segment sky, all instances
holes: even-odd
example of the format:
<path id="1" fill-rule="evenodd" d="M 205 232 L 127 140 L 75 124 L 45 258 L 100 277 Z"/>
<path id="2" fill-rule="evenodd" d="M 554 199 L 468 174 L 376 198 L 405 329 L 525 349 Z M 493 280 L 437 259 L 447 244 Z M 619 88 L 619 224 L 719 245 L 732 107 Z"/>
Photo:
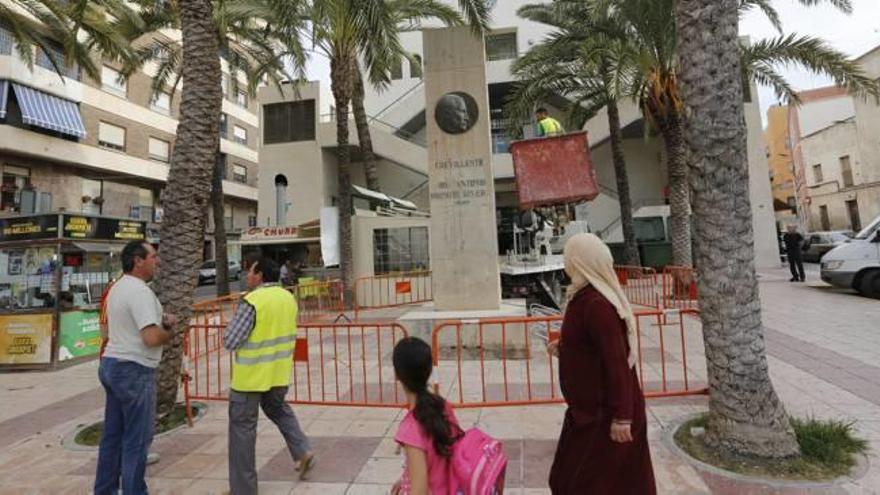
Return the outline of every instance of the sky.
<path id="1" fill-rule="evenodd" d="M 774 0 L 772 3 L 779 13 L 785 34 L 794 33 L 819 37 L 827 42 L 834 48 L 854 58 L 860 56 L 880 44 L 880 0 L 851 0 L 853 5 L 853 14 L 847 15 L 828 5 L 805 7 L 796 0 Z M 740 34 L 750 36 L 753 41 L 777 36 L 777 32 L 762 13 L 753 10 L 740 21 Z M 833 81 L 823 76 L 815 75 L 799 67 L 790 67 L 779 70 L 795 89 L 802 90 L 830 85 Z M 762 112 L 762 118 L 766 119 L 766 111 L 769 106 L 778 102 L 775 94 L 770 88 L 760 87 L 759 95 Z"/>
<path id="2" fill-rule="evenodd" d="M 851 15 L 847 15 L 826 4 L 812 7 L 805 7 L 796 0 L 773 0 L 773 5 L 780 14 L 785 34 L 795 33 L 820 37 L 826 41 L 833 47 L 852 57 L 860 56 L 880 44 L 880 0 L 851 0 L 854 10 Z M 742 19 L 740 25 L 740 34 L 749 36 L 754 40 L 774 37 L 778 34 L 760 11 L 752 11 Z M 830 79 L 812 74 L 798 67 L 781 68 L 782 73 L 795 89 L 802 90 L 825 86 L 832 83 Z M 308 69 L 309 80 L 322 80 L 321 94 L 323 111 L 329 107 L 331 96 L 329 90 L 329 62 L 320 55 L 313 54 Z M 762 118 L 766 119 L 766 109 L 778 102 L 773 90 L 761 86 L 758 91 L 762 110 Z"/>

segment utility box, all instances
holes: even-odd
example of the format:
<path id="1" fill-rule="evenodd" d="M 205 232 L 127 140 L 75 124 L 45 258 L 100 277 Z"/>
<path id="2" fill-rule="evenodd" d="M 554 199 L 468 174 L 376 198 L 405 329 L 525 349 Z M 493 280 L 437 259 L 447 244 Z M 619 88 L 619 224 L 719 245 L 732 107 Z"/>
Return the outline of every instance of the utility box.
<path id="1" fill-rule="evenodd" d="M 562 135 L 511 142 L 510 148 L 516 180 L 519 205 L 521 209 L 572 203 L 593 200 L 599 193 L 599 186 L 591 163 L 589 146 L 586 132 L 575 132 Z"/>

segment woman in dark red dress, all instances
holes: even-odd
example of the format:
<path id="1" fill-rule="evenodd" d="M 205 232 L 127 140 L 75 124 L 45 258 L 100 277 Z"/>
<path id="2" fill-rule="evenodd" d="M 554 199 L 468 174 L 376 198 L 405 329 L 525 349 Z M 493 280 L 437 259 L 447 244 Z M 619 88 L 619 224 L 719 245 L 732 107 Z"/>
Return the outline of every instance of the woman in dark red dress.
<path id="1" fill-rule="evenodd" d="M 568 406 L 549 480 L 553 494 L 577 495 L 596 494 L 656 494 L 656 489 L 648 443 L 645 404 L 635 370 L 635 319 L 613 269 L 613 259 L 607 246 L 593 234 L 581 234 L 571 238 L 566 244 L 564 252 L 566 272 L 571 279 L 560 341 L 550 345 L 550 352 L 558 354 L 560 385 Z"/>

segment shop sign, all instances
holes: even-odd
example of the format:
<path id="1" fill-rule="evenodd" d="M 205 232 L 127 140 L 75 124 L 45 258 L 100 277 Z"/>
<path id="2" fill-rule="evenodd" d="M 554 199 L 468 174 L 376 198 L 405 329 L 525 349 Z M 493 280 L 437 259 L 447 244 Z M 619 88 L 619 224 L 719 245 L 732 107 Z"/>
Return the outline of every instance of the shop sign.
<path id="1" fill-rule="evenodd" d="M 0 315 L 0 364 L 49 364 L 51 360 L 51 347 L 53 324 L 53 314 L 24 314 L 22 315 Z"/>
<path id="2" fill-rule="evenodd" d="M 59 360 L 62 361 L 78 357 L 95 355 L 99 352 L 101 340 L 100 327 L 100 316 L 98 311 L 72 311 L 61 313 L 60 320 L 59 353 Z"/>
<path id="3" fill-rule="evenodd" d="M 290 238 L 297 238 L 300 230 L 296 227 L 250 227 L 244 231 L 241 237 L 242 241 L 264 240 Z"/>
<path id="4" fill-rule="evenodd" d="M 63 215 L 63 237 L 73 239 L 129 240 L 145 239 L 146 223 L 141 221 L 81 216 L 77 215 Z"/>
<path id="5" fill-rule="evenodd" d="M 0 242 L 7 241 L 49 239 L 58 238 L 58 215 L 52 214 L 23 217 L 0 219 Z"/>

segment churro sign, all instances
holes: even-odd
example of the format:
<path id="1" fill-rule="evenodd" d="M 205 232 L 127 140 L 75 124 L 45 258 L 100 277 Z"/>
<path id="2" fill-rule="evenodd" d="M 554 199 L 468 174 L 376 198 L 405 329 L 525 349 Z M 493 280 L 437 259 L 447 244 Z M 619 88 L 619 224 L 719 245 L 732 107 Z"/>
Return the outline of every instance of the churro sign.
<path id="1" fill-rule="evenodd" d="M 296 227 L 283 227 L 252 227 L 246 230 L 242 235 L 242 240 L 245 241 L 270 240 L 274 239 L 297 238 L 299 234 L 299 229 Z"/>

